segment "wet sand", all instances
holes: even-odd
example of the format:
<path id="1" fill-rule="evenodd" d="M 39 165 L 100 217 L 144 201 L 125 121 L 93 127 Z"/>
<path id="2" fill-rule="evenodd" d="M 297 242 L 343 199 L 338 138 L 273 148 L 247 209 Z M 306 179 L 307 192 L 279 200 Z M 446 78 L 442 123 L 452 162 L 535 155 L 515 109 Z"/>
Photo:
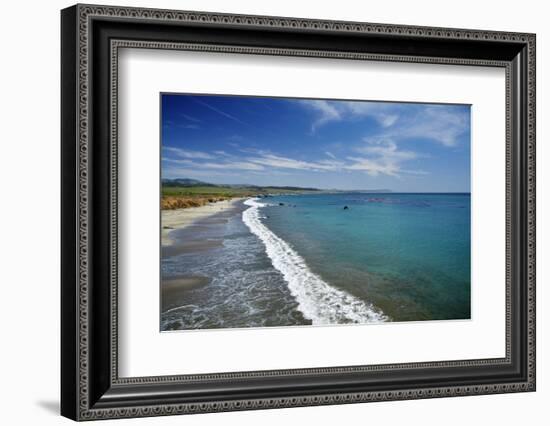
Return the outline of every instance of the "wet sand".
<path id="1" fill-rule="evenodd" d="M 174 244 L 163 246 L 161 252 L 163 258 L 180 255 L 181 254 L 187 254 L 194 253 L 202 251 L 206 251 L 220 246 L 223 244 L 223 240 L 218 239 L 212 240 L 203 240 L 199 239 L 197 240 L 189 240 L 182 244 Z"/>
<path id="2" fill-rule="evenodd" d="M 198 276 L 190 276 L 181 276 L 177 278 L 165 279 L 162 280 L 162 295 L 161 299 L 162 303 L 162 312 L 178 304 L 182 296 L 187 290 L 199 287 L 207 284 L 211 281 L 208 277 Z"/>
<path id="3" fill-rule="evenodd" d="M 161 215 L 162 237 L 161 258 L 165 259 L 175 256 L 198 253 L 214 249 L 223 245 L 225 226 L 231 217 L 241 213 L 243 209 L 241 198 L 223 201 L 205 206 L 174 210 L 162 210 Z M 210 277 L 187 274 L 175 275 L 177 276 L 162 277 L 161 284 L 161 310 L 165 311 L 181 305 L 185 299 L 185 291 L 206 285 L 210 282 Z"/>
<path id="4" fill-rule="evenodd" d="M 171 236 L 174 230 L 185 228 L 200 220 L 235 207 L 238 202 L 243 200 L 243 198 L 237 198 L 213 203 L 203 206 L 172 210 L 162 210 L 161 215 L 161 224 L 162 230 L 161 237 L 162 247 L 171 245 L 175 242 Z"/>

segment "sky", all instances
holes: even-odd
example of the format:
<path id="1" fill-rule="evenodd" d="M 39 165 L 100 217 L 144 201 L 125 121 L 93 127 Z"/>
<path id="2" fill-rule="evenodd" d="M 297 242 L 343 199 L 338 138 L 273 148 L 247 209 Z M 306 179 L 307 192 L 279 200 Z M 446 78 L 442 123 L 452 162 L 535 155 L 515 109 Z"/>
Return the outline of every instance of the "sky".
<path id="1" fill-rule="evenodd" d="M 163 179 L 190 178 L 217 184 L 249 184 L 263 186 L 295 186 L 345 190 L 368 190 L 385 189 L 397 192 L 470 192 L 470 105 L 302 99 L 236 96 L 171 94 L 161 94 L 161 173 Z"/>

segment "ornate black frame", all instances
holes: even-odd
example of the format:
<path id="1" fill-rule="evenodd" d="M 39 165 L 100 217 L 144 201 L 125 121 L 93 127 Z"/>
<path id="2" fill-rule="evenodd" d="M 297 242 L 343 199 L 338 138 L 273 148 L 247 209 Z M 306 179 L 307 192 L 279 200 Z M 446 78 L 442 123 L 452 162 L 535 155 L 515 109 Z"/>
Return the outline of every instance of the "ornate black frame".
<path id="1" fill-rule="evenodd" d="M 62 271 L 61 414 L 75 420 L 165 415 L 175 414 L 483 394 L 535 390 L 535 35 L 530 34 L 297 19 L 83 5 L 78 5 L 62 10 L 62 122 Z M 265 371 L 185 376 L 118 378 L 117 362 L 117 68 L 118 49 L 123 47 L 212 51 L 274 55 L 292 55 L 364 60 L 437 63 L 502 67 L 506 69 L 507 139 L 506 285 L 507 289 L 506 357 L 495 359 Z"/>

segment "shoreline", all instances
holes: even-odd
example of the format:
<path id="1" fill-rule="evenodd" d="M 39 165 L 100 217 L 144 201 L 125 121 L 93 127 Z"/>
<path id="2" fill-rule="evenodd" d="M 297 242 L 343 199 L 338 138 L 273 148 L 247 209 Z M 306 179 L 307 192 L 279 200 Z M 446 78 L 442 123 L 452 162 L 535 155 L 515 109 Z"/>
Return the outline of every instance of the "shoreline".
<path id="1" fill-rule="evenodd" d="M 319 201 L 310 199 L 308 195 L 295 201 L 287 196 L 272 198 L 248 197 L 212 204 L 209 209 L 193 208 L 161 213 L 183 221 L 181 230 L 169 235 L 172 245 L 162 247 L 162 261 L 166 260 L 161 290 L 163 329 L 216 329 L 303 325 L 368 324 L 372 323 L 472 319 L 469 302 L 471 284 L 459 266 L 444 273 L 445 292 L 439 292 L 442 273 L 436 261 L 423 263 L 416 251 L 423 253 L 425 242 L 434 241 L 440 231 L 434 226 L 436 234 L 414 238 L 425 227 L 423 218 L 441 214 L 439 209 L 432 214 L 418 203 L 424 196 L 392 197 L 403 202 L 380 207 L 358 202 L 351 215 L 340 212 L 342 205 L 350 201 L 332 194 Z M 377 258 L 380 241 L 384 254 L 392 256 L 395 245 L 401 242 L 370 230 L 388 211 L 409 218 L 412 208 L 419 214 L 406 224 L 411 226 L 407 257 L 399 255 L 395 265 L 387 265 L 386 258 Z M 462 219 L 468 214 L 458 208 L 468 208 L 468 200 L 461 197 L 429 197 L 435 208 L 443 204 L 446 223 L 470 226 Z M 370 225 L 360 233 L 356 230 L 356 222 L 365 218 Z M 344 257 L 365 247 L 367 257 Z M 408 269 L 413 261 L 420 266 L 410 274 Z M 299 204 L 297 210 L 286 208 L 293 203 Z M 325 226 L 326 235 L 318 232 L 320 226 Z M 366 266 L 365 258 L 374 263 Z M 390 237 L 395 230 L 389 226 Z M 369 195 L 358 201 L 370 199 Z M 445 251 L 448 244 L 441 244 Z"/>
<path id="2" fill-rule="evenodd" d="M 234 207 L 237 203 L 246 199 L 246 197 L 239 197 L 228 200 L 219 201 L 202 206 L 168 210 L 161 210 L 161 243 L 162 247 L 174 245 L 175 241 L 169 235 L 174 231 L 184 229 L 192 225 L 199 220 L 205 219 L 216 214 L 221 213 Z"/>
<path id="3" fill-rule="evenodd" d="M 290 244 L 272 231 L 269 227 L 262 223 L 260 210 L 266 205 L 251 198 L 243 203 L 251 208 L 243 212 L 243 222 L 249 229 L 262 243 L 274 269 L 282 275 L 290 292 L 298 304 L 298 309 L 306 319 L 311 321 L 313 325 L 318 325 L 338 323 L 376 323 L 390 321 L 389 317 L 371 303 L 358 298 L 347 291 L 332 285 L 310 269 L 304 257 L 297 252 Z"/>
<path id="4" fill-rule="evenodd" d="M 208 251 L 223 246 L 223 237 L 225 224 L 234 213 L 239 211 L 238 204 L 245 198 L 235 198 L 207 204 L 203 206 L 161 211 L 162 238 L 161 245 L 162 260 L 183 254 L 195 255 L 199 253 Z M 161 275 L 161 312 L 166 313 L 185 305 L 185 298 L 189 291 L 195 290 L 208 285 L 212 280 L 211 276 L 185 271 L 181 271 L 167 276 Z"/>

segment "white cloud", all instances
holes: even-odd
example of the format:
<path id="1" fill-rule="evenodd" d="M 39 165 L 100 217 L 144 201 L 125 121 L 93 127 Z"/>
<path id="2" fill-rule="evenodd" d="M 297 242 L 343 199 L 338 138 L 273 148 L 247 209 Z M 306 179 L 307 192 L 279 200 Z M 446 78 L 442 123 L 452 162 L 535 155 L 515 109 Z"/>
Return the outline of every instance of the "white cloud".
<path id="1" fill-rule="evenodd" d="M 248 161 L 268 167 L 272 168 L 302 170 L 320 172 L 359 171 L 365 172 L 373 176 L 381 175 L 387 175 L 397 177 L 402 173 L 415 174 L 426 174 L 426 172 L 410 170 L 403 170 L 401 167 L 402 163 L 420 157 L 415 152 L 399 150 L 397 146 L 393 141 L 383 141 L 371 142 L 356 151 L 361 155 L 348 157 L 347 156 L 346 161 L 339 161 L 335 159 L 329 160 L 308 161 L 298 160 L 272 154 L 264 154 L 258 157 L 252 158 L 248 158 Z"/>
<path id="2" fill-rule="evenodd" d="M 452 106 L 442 105 L 420 105 L 415 108 L 414 113 L 406 114 L 401 115 L 398 122 L 394 122 L 386 129 L 374 136 L 374 138 L 386 139 L 390 139 L 396 142 L 403 142 L 413 139 L 422 139 L 431 141 L 447 147 L 454 147 L 459 143 L 459 139 L 469 128 L 469 112 L 464 109 L 456 110 Z M 389 114 L 387 119 L 390 120 Z"/>
<path id="3" fill-rule="evenodd" d="M 461 112 L 453 112 L 446 106 L 431 105 L 422 109 L 411 122 L 392 131 L 394 137 L 399 137 L 400 139 L 421 138 L 432 140 L 444 146 L 452 147 L 457 145 L 459 137 L 469 129 L 469 117 L 467 113 Z"/>
<path id="4" fill-rule="evenodd" d="M 396 123 L 399 117 L 398 115 L 384 115 L 378 118 L 378 119 L 380 123 L 381 123 L 383 127 L 389 127 Z"/>
<path id="5" fill-rule="evenodd" d="M 211 159 L 216 158 L 208 153 L 198 151 L 188 150 L 183 149 L 174 147 L 164 146 L 163 147 L 164 150 L 175 154 L 176 156 L 184 158 L 197 159 Z"/>
<path id="6" fill-rule="evenodd" d="M 430 175 L 430 173 L 426 171 L 422 170 L 410 170 L 402 169 L 401 168 L 400 173 L 405 174 L 416 175 L 421 176 Z"/>
<path id="7" fill-rule="evenodd" d="M 254 170 L 259 171 L 265 168 L 261 165 L 255 164 L 245 161 L 228 161 L 219 163 L 209 162 L 198 162 L 191 159 L 176 159 L 167 157 L 163 157 L 162 161 L 174 164 L 178 164 L 183 165 L 187 167 L 195 167 L 198 169 L 205 169 L 246 170 Z"/>
<path id="8" fill-rule="evenodd" d="M 257 171 L 264 170 L 263 166 L 244 161 L 231 161 L 233 162 L 217 163 L 201 163 L 200 166 L 216 169 L 228 169 L 249 170 L 255 170 Z"/>
<path id="9" fill-rule="evenodd" d="M 162 166 L 162 177 L 166 179 L 183 178 L 181 177 L 190 178 L 196 178 L 201 180 L 208 181 L 214 176 L 225 176 L 223 177 L 232 176 L 239 177 L 242 172 L 234 172 L 222 170 L 219 171 L 215 170 L 208 170 L 193 168 L 185 168 L 169 166 Z"/>
<path id="10" fill-rule="evenodd" d="M 315 120 L 312 124 L 311 129 L 313 133 L 321 126 L 328 122 L 333 121 L 339 121 L 342 119 L 341 115 L 339 111 L 334 104 L 323 100 L 307 100 L 302 103 L 316 111 L 318 115 Z"/>
<path id="11" fill-rule="evenodd" d="M 381 174 L 397 177 L 402 173 L 417 174 L 425 174 L 425 172 L 415 171 L 406 171 L 401 168 L 402 163 L 420 157 L 416 152 L 400 150 L 394 141 L 390 139 L 367 139 L 365 145 L 355 149 L 360 154 L 364 155 L 360 157 L 347 157 L 354 163 L 345 167 L 349 170 L 362 170 L 373 176 Z"/>
<path id="12" fill-rule="evenodd" d="M 393 140 L 385 138 L 383 139 L 374 139 L 368 138 L 364 140 L 367 144 L 356 149 L 359 153 L 370 154 L 381 157 L 390 159 L 393 161 L 404 161 L 414 159 L 418 157 L 417 153 L 410 151 L 402 151 L 398 149 L 397 144 Z"/>
<path id="13" fill-rule="evenodd" d="M 396 123 L 399 118 L 399 115 L 397 111 L 399 107 L 395 104 L 390 103 L 370 102 L 349 101 L 343 103 L 343 108 L 347 109 L 353 116 L 360 117 L 369 117 L 375 119 L 382 127 L 389 127 Z"/>
<path id="14" fill-rule="evenodd" d="M 240 150 L 244 155 L 239 157 L 223 151 L 214 151 L 218 156 L 219 163 L 211 160 L 215 157 L 209 154 L 183 150 L 170 147 L 169 151 L 177 153 L 177 157 L 164 157 L 163 161 L 173 166 L 177 165 L 186 169 L 195 168 L 199 170 L 232 171 L 242 171 L 262 173 L 272 173 L 286 170 L 320 172 L 333 172 L 356 171 L 365 172 L 372 176 L 385 175 L 398 177 L 402 174 L 411 174 L 420 175 L 428 173 L 420 170 L 410 170 L 402 168 L 403 163 L 419 158 L 420 155 L 412 151 L 399 149 L 398 145 L 390 138 L 368 138 L 363 140 L 361 146 L 355 148 L 356 154 L 339 160 L 330 152 L 324 152 L 329 158 L 308 161 L 279 155 L 269 151 L 248 148 Z"/>
<path id="15" fill-rule="evenodd" d="M 415 152 L 409 151 L 400 151 L 394 141 L 388 139 L 379 139 L 375 140 L 367 140 L 365 145 L 355 149 L 360 154 L 364 155 L 360 157 L 347 157 L 353 164 L 345 166 L 347 170 L 361 170 L 372 176 L 376 176 L 382 174 L 397 177 L 404 172 L 401 168 L 401 163 L 417 158 L 418 156 Z"/>
<path id="16" fill-rule="evenodd" d="M 270 167 L 281 168 L 302 170 L 321 171 L 335 171 L 342 167 L 343 163 L 336 161 L 324 160 L 316 162 L 309 162 L 301 160 L 297 160 L 272 154 L 263 154 L 262 156 L 248 159 L 252 162 Z"/>
<path id="17" fill-rule="evenodd" d="M 308 108 L 314 110 L 317 114 L 313 121 L 311 129 L 313 133 L 326 123 L 363 118 L 370 118 L 374 120 L 384 129 L 378 136 L 390 137 L 396 141 L 418 138 L 427 139 L 448 147 L 457 146 L 459 138 L 469 129 L 469 112 L 462 108 L 458 110 L 455 106 L 431 104 L 433 105 L 414 104 L 416 105 L 384 102 L 338 101 L 308 100 L 301 103 Z"/>
<path id="18" fill-rule="evenodd" d="M 383 127 L 390 127 L 398 121 L 399 115 L 393 104 L 384 103 L 353 101 L 333 101 L 333 102 L 322 100 L 303 100 L 302 104 L 318 113 L 313 122 L 311 129 L 313 133 L 320 127 L 329 122 L 335 122 L 349 119 L 370 117 L 375 120 Z"/>
<path id="19" fill-rule="evenodd" d="M 347 170 L 363 171 L 369 174 L 369 175 L 376 176 L 380 174 L 383 174 L 391 176 L 398 177 L 400 169 L 397 163 L 393 162 L 388 162 L 380 158 L 376 159 L 364 158 L 348 157 L 348 159 L 352 160 L 354 163 L 346 167 Z"/>

